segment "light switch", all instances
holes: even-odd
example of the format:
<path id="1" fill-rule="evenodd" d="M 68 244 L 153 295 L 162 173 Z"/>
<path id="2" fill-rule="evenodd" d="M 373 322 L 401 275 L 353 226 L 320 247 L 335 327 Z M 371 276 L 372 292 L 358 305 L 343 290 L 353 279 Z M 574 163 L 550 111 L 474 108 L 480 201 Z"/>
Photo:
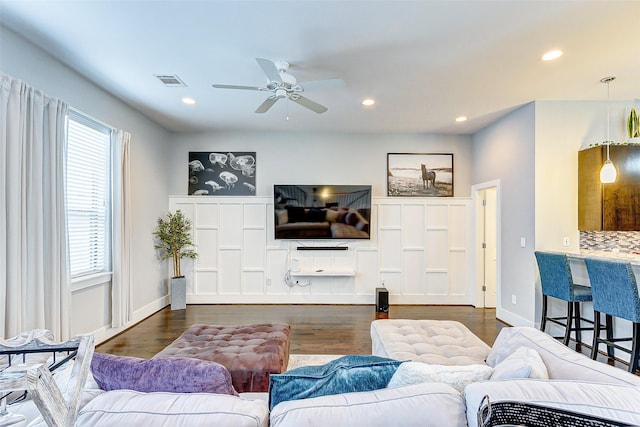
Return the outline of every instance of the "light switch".
<path id="1" fill-rule="evenodd" d="M 521 237 L 520 241 L 520 245 L 523 249 L 526 245 L 526 241 L 525 237 Z"/>

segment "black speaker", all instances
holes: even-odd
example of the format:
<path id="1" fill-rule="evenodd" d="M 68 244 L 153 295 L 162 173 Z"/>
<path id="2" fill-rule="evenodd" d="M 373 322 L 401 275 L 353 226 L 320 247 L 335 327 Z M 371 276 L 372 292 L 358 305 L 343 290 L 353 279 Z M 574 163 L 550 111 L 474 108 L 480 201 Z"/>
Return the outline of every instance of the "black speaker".
<path id="1" fill-rule="evenodd" d="M 389 312 L 389 291 L 385 288 L 376 288 L 376 311 L 385 313 Z"/>

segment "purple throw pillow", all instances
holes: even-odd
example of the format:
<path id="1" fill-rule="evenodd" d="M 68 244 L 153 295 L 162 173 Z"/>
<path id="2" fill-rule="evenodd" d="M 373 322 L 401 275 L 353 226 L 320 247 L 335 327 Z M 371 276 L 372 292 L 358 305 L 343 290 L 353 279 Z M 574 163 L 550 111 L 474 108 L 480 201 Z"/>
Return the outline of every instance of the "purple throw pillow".
<path id="1" fill-rule="evenodd" d="M 221 394 L 238 395 L 232 384 L 231 376 L 226 367 L 214 362 L 188 358 L 172 357 L 153 359 L 145 359 L 99 353 L 94 353 L 91 365 L 91 371 L 96 382 L 105 391 L 121 389 L 126 389 L 144 392 L 161 392 L 194 393 L 200 392 Z"/>

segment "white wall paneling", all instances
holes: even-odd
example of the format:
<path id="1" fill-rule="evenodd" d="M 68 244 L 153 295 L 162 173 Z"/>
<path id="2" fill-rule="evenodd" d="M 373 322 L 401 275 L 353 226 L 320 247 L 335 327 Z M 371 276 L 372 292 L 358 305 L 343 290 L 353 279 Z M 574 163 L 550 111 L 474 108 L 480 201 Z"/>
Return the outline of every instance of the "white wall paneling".
<path id="1" fill-rule="evenodd" d="M 372 209 L 372 240 L 348 240 L 328 243 L 347 246 L 349 250 L 297 250 L 298 246 L 327 246 L 326 240 L 287 241 L 273 239 L 272 197 L 206 197 L 170 196 L 170 210 L 181 209 L 193 222 L 194 238 L 200 257 L 193 267 L 193 272 L 185 272 L 189 281 L 187 303 L 293 303 L 374 304 L 375 288 L 382 284 L 389 289 L 391 304 L 470 304 L 473 287 L 470 281 L 471 253 L 471 200 L 467 198 L 398 198 L 374 197 Z M 290 275 L 287 285 L 286 274 L 295 266 L 299 270 Z"/>

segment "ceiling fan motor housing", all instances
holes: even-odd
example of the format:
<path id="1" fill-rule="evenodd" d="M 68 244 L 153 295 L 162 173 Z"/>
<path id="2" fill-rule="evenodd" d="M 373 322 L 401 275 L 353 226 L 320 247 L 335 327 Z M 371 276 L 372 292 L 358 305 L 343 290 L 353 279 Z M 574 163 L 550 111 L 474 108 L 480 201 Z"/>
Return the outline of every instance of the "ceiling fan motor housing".
<path id="1" fill-rule="evenodd" d="M 286 84 L 290 86 L 296 85 L 297 81 L 295 77 L 283 71 L 281 71 L 280 74 L 282 81 Z"/>
<path id="2" fill-rule="evenodd" d="M 288 62 L 276 62 L 263 58 L 256 58 L 256 60 L 263 71 L 267 78 L 267 83 L 265 87 L 213 84 L 212 87 L 223 89 L 234 89 L 264 91 L 269 91 L 273 93 L 256 109 L 255 113 L 265 113 L 273 106 L 276 101 L 283 98 L 287 98 L 296 103 L 319 114 L 326 112 L 328 108 L 301 95 L 304 90 L 303 86 L 298 83 L 295 77 L 287 73 L 289 66 Z M 311 84 L 315 89 L 322 86 L 327 87 L 343 86 L 344 82 L 340 79 L 330 79 L 304 83 L 304 85 Z"/>

